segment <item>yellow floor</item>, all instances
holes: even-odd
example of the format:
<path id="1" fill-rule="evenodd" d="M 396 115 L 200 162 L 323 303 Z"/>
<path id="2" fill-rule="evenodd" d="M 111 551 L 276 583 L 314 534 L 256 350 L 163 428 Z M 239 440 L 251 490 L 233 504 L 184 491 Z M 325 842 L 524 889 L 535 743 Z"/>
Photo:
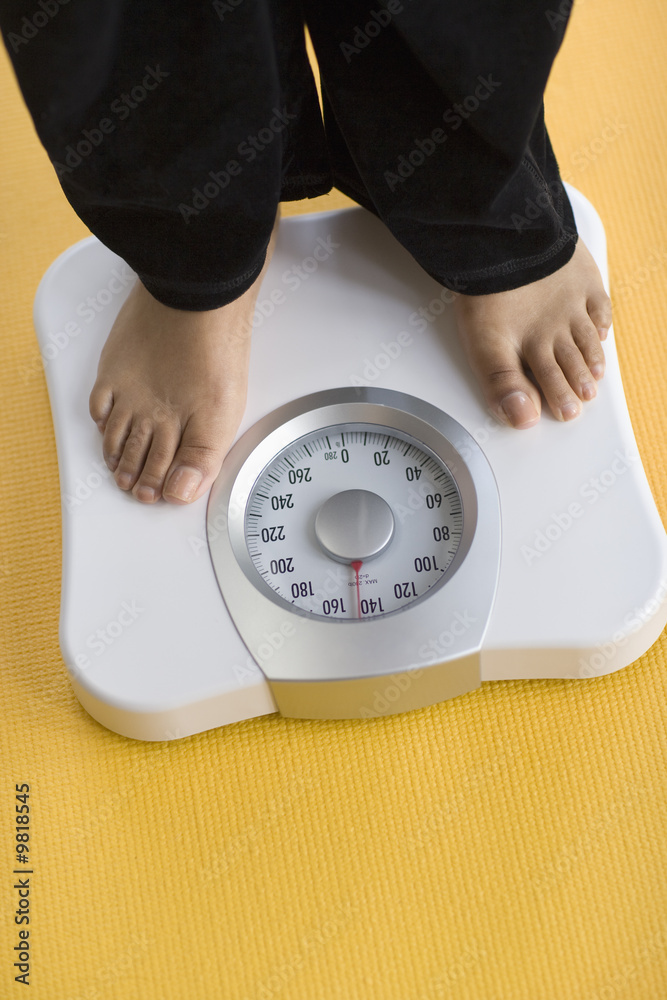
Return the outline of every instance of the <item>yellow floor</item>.
<path id="1" fill-rule="evenodd" d="M 20 928 L 10 923 L 19 897 L 13 886 L 14 783 L 29 782 L 31 808 L 31 996 L 48 1000 L 274 1000 L 433 1000 L 658 1000 L 667 996 L 667 786 L 665 732 L 665 636 L 638 662 L 617 674 L 580 683 L 553 681 L 494 683 L 448 704 L 373 722 L 301 722 L 269 716 L 169 744 L 140 744 L 109 733 L 85 714 L 72 694 L 59 653 L 60 505 L 57 464 L 46 388 L 31 321 L 32 300 L 40 277 L 57 254 L 87 233 L 63 197 L 2 59 L 2 92 L 0 253 L 2 284 L 0 588 L 2 855 L 0 996 L 22 995 L 11 966 Z M 630 411 L 656 505 L 666 515 L 667 232 L 665 205 L 667 10 L 662 0 L 580 0 L 549 84 L 547 117 L 564 174 L 594 202 L 607 228 L 617 340 Z M 339 195 L 287 207 L 285 214 L 345 203 Z"/>

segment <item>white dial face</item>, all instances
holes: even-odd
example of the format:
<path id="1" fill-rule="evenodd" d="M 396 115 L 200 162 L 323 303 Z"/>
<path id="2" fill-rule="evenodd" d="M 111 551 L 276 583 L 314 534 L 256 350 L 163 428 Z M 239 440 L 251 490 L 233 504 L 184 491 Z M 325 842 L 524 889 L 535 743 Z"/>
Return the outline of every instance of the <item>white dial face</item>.
<path id="1" fill-rule="evenodd" d="M 359 620 L 394 613 L 425 596 L 442 582 L 459 546 L 463 528 L 463 511 L 459 489 L 445 464 L 428 449 L 405 432 L 375 424 L 347 423 L 323 427 L 292 442 L 265 467 L 249 495 L 245 518 L 245 535 L 248 552 L 258 573 L 279 598 L 297 610 L 330 620 Z"/>

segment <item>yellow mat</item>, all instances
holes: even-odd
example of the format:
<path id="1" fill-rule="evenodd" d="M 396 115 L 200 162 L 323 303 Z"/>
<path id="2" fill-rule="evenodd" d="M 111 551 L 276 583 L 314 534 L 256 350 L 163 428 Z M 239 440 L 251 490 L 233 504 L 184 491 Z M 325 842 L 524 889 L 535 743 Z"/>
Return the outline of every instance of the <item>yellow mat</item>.
<path id="1" fill-rule="evenodd" d="M 31 321 L 32 299 L 41 275 L 55 257 L 87 232 L 69 208 L 35 136 L 4 58 L 0 67 L 2 91 L 0 260 L 2 277 L 0 643 L 2 693 L 0 998 L 24 995 L 14 968 L 19 929 L 29 929 L 31 996 L 48 1000 L 274 1000 L 435 1000 L 658 1000 L 667 996 L 667 786 L 665 734 L 665 636 L 635 664 L 613 675 L 583 682 L 545 681 L 493 683 L 449 703 L 392 718 L 362 722 L 304 722 L 268 716 L 167 744 L 141 744 L 110 733 L 87 716 L 72 694 L 59 653 L 60 505 L 57 463 L 46 388 Z M 580 0 L 549 84 L 546 113 L 564 174 L 592 200 L 606 224 L 619 355 L 632 419 L 657 507 L 666 515 L 667 229 L 665 210 L 667 10 L 662 0 Z M 30 925 L 13 924 L 21 890 L 14 888 L 15 783 L 30 785 Z M 346 203 L 337 196 L 287 207 L 285 214 Z"/>

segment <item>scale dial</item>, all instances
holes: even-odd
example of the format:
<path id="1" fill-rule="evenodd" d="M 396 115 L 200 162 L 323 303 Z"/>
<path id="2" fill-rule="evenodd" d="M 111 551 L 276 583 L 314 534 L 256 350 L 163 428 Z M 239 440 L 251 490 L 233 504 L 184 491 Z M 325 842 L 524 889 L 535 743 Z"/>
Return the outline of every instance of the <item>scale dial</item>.
<path id="1" fill-rule="evenodd" d="M 287 446 L 261 471 L 248 500 L 245 518 L 245 541 L 254 569 L 278 598 L 300 612 L 334 621 L 355 621 L 392 614 L 423 598 L 443 583 L 460 545 L 463 529 L 463 504 L 456 482 L 444 461 L 411 436 L 392 427 L 360 423 L 339 423 L 310 432 Z"/>
<path id="2" fill-rule="evenodd" d="M 315 393 L 282 405 L 252 426 L 233 446 L 211 491 L 207 515 L 207 530 L 212 562 L 225 604 L 244 642 L 270 684 L 277 705 L 284 715 L 303 718 L 351 718 L 405 711 L 456 696 L 480 685 L 480 647 L 494 601 L 500 562 L 500 513 L 498 492 L 491 468 L 473 437 L 459 423 L 433 405 L 403 393 L 371 387 L 344 387 Z"/>

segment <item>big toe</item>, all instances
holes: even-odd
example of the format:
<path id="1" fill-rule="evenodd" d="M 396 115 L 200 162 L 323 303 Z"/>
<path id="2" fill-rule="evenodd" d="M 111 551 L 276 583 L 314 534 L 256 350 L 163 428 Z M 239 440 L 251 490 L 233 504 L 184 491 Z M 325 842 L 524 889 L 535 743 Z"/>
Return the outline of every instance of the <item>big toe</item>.
<path id="1" fill-rule="evenodd" d="M 181 442 L 166 477 L 162 495 L 166 501 L 177 504 L 187 504 L 196 500 L 206 492 L 217 476 L 236 429 L 237 423 L 233 426 L 224 424 L 219 418 L 205 411 L 198 411 L 188 422 L 183 432 Z"/>
<path id="2" fill-rule="evenodd" d="M 477 335 L 467 341 L 467 353 L 471 367 L 479 382 L 489 408 L 501 421 L 518 429 L 529 428 L 539 421 L 541 409 L 540 393 L 525 375 L 519 354 L 505 337 L 490 335 Z"/>

